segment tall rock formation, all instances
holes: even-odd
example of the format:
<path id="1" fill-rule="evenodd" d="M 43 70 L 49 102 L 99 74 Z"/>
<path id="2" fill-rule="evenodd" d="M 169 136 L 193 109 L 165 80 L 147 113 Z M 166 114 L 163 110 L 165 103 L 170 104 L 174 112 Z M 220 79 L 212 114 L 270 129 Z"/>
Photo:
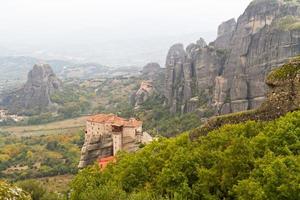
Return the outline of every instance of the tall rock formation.
<path id="1" fill-rule="evenodd" d="M 236 22 L 232 19 L 221 24 L 218 30 L 218 38 L 213 42 L 208 45 L 204 45 L 202 39 L 201 45 L 197 44 L 190 44 L 185 51 L 183 45 L 179 44 L 172 46 L 167 56 L 166 63 L 165 97 L 170 108 L 171 112 L 189 112 L 198 109 L 208 109 L 212 110 L 217 114 L 222 114 L 251 109 L 259 107 L 264 100 L 267 90 L 265 82 L 266 75 L 275 67 L 283 63 L 289 58 L 296 56 L 300 53 L 300 4 L 296 1 L 272 0 L 257 0 L 252 2 Z"/>
<path id="2" fill-rule="evenodd" d="M 11 112 L 14 113 L 24 114 L 31 113 L 39 112 L 48 108 L 52 103 L 50 98 L 52 94 L 56 91 L 61 89 L 62 85 L 61 81 L 57 78 L 49 64 L 40 64 L 38 65 L 34 65 L 32 70 L 28 73 L 28 77 L 27 81 L 22 88 L 4 97 L 1 104 Z"/>
<path id="3" fill-rule="evenodd" d="M 191 111 L 191 107 L 200 107 L 205 104 L 211 102 L 211 99 L 207 98 L 207 97 L 212 95 L 213 90 L 212 86 L 214 83 L 216 78 L 222 69 L 224 64 L 225 53 L 222 51 L 216 51 L 213 46 L 207 46 L 201 38 L 202 43 L 191 44 L 184 51 L 183 44 L 177 44 L 172 46 L 168 54 L 166 64 L 166 85 L 165 96 L 168 100 L 168 104 L 171 108 L 171 112 L 175 112 L 179 111 L 184 112 Z"/>
<path id="4" fill-rule="evenodd" d="M 142 78 L 146 80 L 154 80 L 158 79 L 161 74 L 163 73 L 163 69 L 161 67 L 158 63 L 149 63 L 143 67 L 142 72 Z"/>
<path id="5" fill-rule="evenodd" d="M 236 26 L 236 21 L 235 19 L 231 19 L 227 21 L 222 23 L 219 27 L 218 30 L 218 34 L 217 38 L 212 46 L 214 46 L 218 49 L 225 49 L 229 48 L 230 42 L 234 33 Z"/>
<path id="6" fill-rule="evenodd" d="M 251 120 L 256 121 L 268 121 L 273 120 L 277 118 L 286 114 L 286 113 L 295 111 L 300 109 L 300 56 L 292 59 L 287 63 L 274 70 L 267 76 L 266 80 L 269 90 L 265 100 L 262 105 L 258 108 L 253 110 L 241 112 L 233 114 L 218 116 L 210 118 L 203 126 L 193 130 L 190 134 L 191 139 L 196 139 L 201 136 L 206 135 L 211 131 L 220 127 L 226 124 L 236 124 L 247 121 Z"/>

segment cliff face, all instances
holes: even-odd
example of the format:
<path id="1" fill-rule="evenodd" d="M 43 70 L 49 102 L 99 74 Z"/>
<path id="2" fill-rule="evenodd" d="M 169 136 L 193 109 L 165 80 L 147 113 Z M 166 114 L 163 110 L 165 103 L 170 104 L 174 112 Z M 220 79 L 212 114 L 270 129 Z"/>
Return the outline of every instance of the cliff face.
<path id="1" fill-rule="evenodd" d="M 60 89 L 62 85 L 61 81 L 57 78 L 52 69 L 49 65 L 45 64 L 38 65 L 34 65 L 33 69 L 28 73 L 28 77 L 27 81 L 21 89 L 8 95 L 2 99 L 2 105 L 7 108 L 10 112 L 15 113 L 19 113 L 23 114 L 29 111 L 39 111 L 47 108 L 51 103 L 50 97 L 53 92 Z"/>
<path id="2" fill-rule="evenodd" d="M 273 120 L 289 112 L 294 111 L 300 109 L 300 57 L 298 57 L 293 59 L 284 65 L 274 70 L 268 75 L 266 79 L 266 83 L 269 88 L 269 91 L 264 102 L 260 105 L 257 109 L 248 111 L 231 114 L 210 118 L 205 125 L 201 127 L 192 131 L 190 135 L 193 140 L 201 136 L 205 135 L 209 132 L 226 124 L 235 124 L 243 122 L 250 120 L 261 121 L 266 121 Z"/>
<path id="3" fill-rule="evenodd" d="M 203 97 L 212 95 L 212 86 L 215 80 L 223 66 L 224 62 L 224 57 L 222 52 L 215 51 L 214 47 L 207 46 L 203 39 L 201 39 L 195 44 L 191 44 L 184 51 L 183 45 L 179 44 L 174 45 L 170 50 L 167 57 L 166 68 L 166 86 L 165 95 L 168 100 L 168 103 L 171 109 L 171 112 L 175 112 L 179 111 L 184 112 L 189 111 L 191 107 L 195 107 L 194 104 L 197 103 L 201 104 L 202 103 L 211 102 L 211 99 L 202 99 Z M 199 102 L 195 102 L 194 98 L 199 100 Z"/>
<path id="4" fill-rule="evenodd" d="M 99 158 L 101 158 L 108 157 L 113 155 L 113 140 L 111 137 L 107 136 L 103 137 L 99 135 L 95 135 L 90 138 L 89 139 L 85 138 L 84 146 L 82 147 L 80 161 L 78 167 L 79 168 L 83 168 L 94 162 Z"/>
<path id="5" fill-rule="evenodd" d="M 256 0 L 251 3 L 243 14 L 239 18 L 237 22 L 232 19 L 221 24 L 218 31 L 218 38 L 207 46 L 202 40 L 196 44 L 190 44 L 185 51 L 182 45 L 178 44 L 171 47 L 166 60 L 166 79 L 165 96 L 172 112 L 188 112 L 205 108 L 212 109 L 217 114 L 223 114 L 251 109 L 259 107 L 264 100 L 267 89 L 265 82 L 266 75 L 275 67 L 283 63 L 289 58 L 298 55 L 300 51 L 300 4 L 294 1 L 290 2 L 279 0 Z M 198 98 L 198 102 L 194 101 Z"/>

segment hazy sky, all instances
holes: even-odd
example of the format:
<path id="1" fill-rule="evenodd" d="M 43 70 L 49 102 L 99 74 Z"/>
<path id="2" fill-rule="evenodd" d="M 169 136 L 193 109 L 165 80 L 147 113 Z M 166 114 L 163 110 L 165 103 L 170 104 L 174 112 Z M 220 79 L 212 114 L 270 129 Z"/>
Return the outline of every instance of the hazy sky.
<path id="1" fill-rule="evenodd" d="M 118 43 L 122 44 L 128 41 L 146 41 L 155 38 L 165 37 L 174 38 L 174 42 L 180 42 L 175 40 L 179 38 L 186 37 L 183 42 L 193 41 L 201 36 L 211 42 L 216 36 L 216 30 L 218 25 L 222 22 L 233 17 L 237 18 L 246 8 L 251 0 L 1 0 L 0 13 L 0 45 L 7 47 L 10 49 L 19 48 L 39 50 L 50 49 L 53 51 L 61 49 L 63 47 L 76 48 L 111 43 Z"/>

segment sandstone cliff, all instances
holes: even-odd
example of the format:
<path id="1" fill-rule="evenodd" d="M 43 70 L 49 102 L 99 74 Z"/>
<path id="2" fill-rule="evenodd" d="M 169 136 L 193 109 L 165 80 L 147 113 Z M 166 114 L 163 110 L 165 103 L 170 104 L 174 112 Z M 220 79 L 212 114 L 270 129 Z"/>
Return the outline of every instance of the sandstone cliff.
<path id="1" fill-rule="evenodd" d="M 108 136 L 103 136 L 97 135 L 88 139 L 86 138 L 83 146 L 81 152 L 80 162 L 79 163 L 78 168 L 83 168 L 95 162 L 98 158 L 102 158 L 112 156 L 113 154 L 113 141 L 112 137 Z"/>
<path id="2" fill-rule="evenodd" d="M 209 132 L 226 124 L 234 124 L 244 122 L 249 120 L 262 121 L 266 121 L 273 120 L 289 112 L 294 111 L 300 109 L 300 57 L 298 57 L 293 59 L 284 65 L 274 70 L 267 76 L 266 83 L 270 89 L 266 97 L 266 99 L 258 109 L 242 112 L 230 114 L 214 117 L 208 120 L 206 124 L 196 130 L 192 131 L 190 135 L 192 139 L 196 139 L 200 136 L 205 135 Z"/>
<path id="3" fill-rule="evenodd" d="M 28 77 L 27 81 L 22 88 L 8 95 L 3 98 L 1 104 L 6 108 L 12 113 L 24 114 L 35 112 L 39 112 L 48 108 L 52 103 L 50 99 L 51 94 L 62 87 L 61 81 L 57 78 L 52 69 L 49 65 L 45 64 L 40 64 L 38 65 L 34 65 L 33 69 L 28 73 Z"/>
<path id="4" fill-rule="evenodd" d="M 264 100 L 267 90 L 265 82 L 266 75 L 275 67 L 284 63 L 287 59 L 300 54 L 300 4 L 296 1 L 270 0 L 257 0 L 252 2 L 236 22 L 232 19 L 221 24 L 218 30 L 218 38 L 207 46 L 202 39 L 195 44 L 191 44 L 185 50 L 182 44 L 176 44 L 170 48 L 166 61 L 165 96 L 171 112 L 189 112 L 197 110 L 209 109 L 214 111 L 217 114 L 223 114 L 251 109 L 259 107 Z"/>

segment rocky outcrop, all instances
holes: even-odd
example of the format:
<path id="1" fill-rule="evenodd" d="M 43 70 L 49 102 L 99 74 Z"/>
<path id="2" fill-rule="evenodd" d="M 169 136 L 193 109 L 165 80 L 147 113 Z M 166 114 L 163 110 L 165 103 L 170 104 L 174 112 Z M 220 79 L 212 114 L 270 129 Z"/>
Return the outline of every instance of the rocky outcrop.
<path id="1" fill-rule="evenodd" d="M 157 63 L 149 63 L 143 67 L 142 71 L 142 75 L 143 79 L 148 80 L 153 80 L 157 79 L 157 76 L 162 73 L 162 69 L 163 70 L 159 64 Z"/>
<path id="2" fill-rule="evenodd" d="M 213 45 L 214 46 L 218 49 L 228 49 L 230 45 L 230 42 L 234 33 L 236 26 L 236 21 L 235 19 L 231 19 L 227 21 L 222 23 L 219 27 L 218 30 L 218 36 Z"/>
<path id="3" fill-rule="evenodd" d="M 142 104 L 153 95 L 155 94 L 153 93 L 157 93 L 157 92 L 154 87 L 152 81 L 143 81 L 140 86 L 139 90 L 135 93 L 134 98 L 135 106 L 137 107 Z"/>
<path id="4" fill-rule="evenodd" d="M 81 155 L 80 160 L 78 167 L 79 168 L 83 168 L 93 163 L 99 158 L 109 157 L 109 156 L 113 155 L 113 141 L 112 137 L 108 136 L 95 135 L 90 138 L 85 138 L 85 141 L 81 151 Z"/>
<path id="5" fill-rule="evenodd" d="M 261 121 L 268 121 L 273 120 L 289 112 L 299 110 L 300 108 L 300 57 L 293 59 L 288 63 L 273 71 L 267 76 L 266 83 L 270 89 L 267 95 L 265 100 L 262 105 L 260 105 L 258 109 L 214 117 L 210 119 L 201 127 L 191 132 L 190 135 L 193 140 L 201 136 L 205 135 L 209 132 L 222 126 L 226 124 L 235 124 L 243 122 L 250 120 Z"/>
<path id="6" fill-rule="evenodd" d="M 62 85 L 61 81 L 57 78 L 52 69 L 49 65 L 45 64 L 40 64 L 38 65 L 34 65 L 33 69 L 28 73 L 28 77 L 27 81 L 24 86 L 20 89 L 4 97 L 1 104 L 5 107 L 12 113 L 24 114 L 29 113 L 37 113 L 47 109 L 52 103 L 50 99 L 51 95 L 56 91 L 61 89 Z"/>
<path id="7" fill-rule="evenodd" d="M 251 109 L 259 107 L 264 100 L 267 90 L 267 86 L 265 82 L 266 75 L 274 68 L 300 53 L 300 4 L 295 1 L 271 0 L 257 0 L 252 2 L 236 22 L 232 19 L 220 25 L 218 32 L 218 38 L 213 42 L 207 45 L 190 44 L 185 51 L 183 45 L 178 44 L 171 47 L 166 60 L 166 79 L 165 96 L 171 112 L 189 112 L 205 108 L 214 110 L 215 114 L 223 114 Z M 195 106 L 195 100 L 197 96 L 199 100 L 198 106 Z M 193 106 L 189 106 L 192 99 L 194 101 Z"/>
<path id="8" fill-rule="evenodd" d="M 188 85 L 192 81 L 188 80 L 184 80 L 184 66 L 185 60 L 187 55 L 182 44 L 174 44 L 170 49 L 167 56 L 166 63 L 166 80 L 165 87 L 166 85 L 165 95 L 168 101 L 168 104 L 173 112 L 177 110 L 177 105 L 178 105 L 182 104 L 177 100 L 181 101 L 184 101 L 183 93 L 182 86 L 184 84 Z M 189 91 L 186 87 L 185 94 L 190 96 L 191 95 L 191 91 Z M 185 78 L 190 78 L 190 76 L 186 76 Z M 186 68 L 186 70 L 190 70 L 190 68 Z M 187 71 L 188 74 L 191 71 Z M 189 48 L 193 48 L 195 47 L 191 47 Z"/>
<path id="9" fill-rule="evenodd" d="M 185 51 L 182 44 L 173 45 L 170 50 L 166 62 L 166 83 L 165 96 L 168 102 L 167 103 L 170 107 L 171 112 L 178 112 L 176 111 L 184 112 L 191 111 L 195 104 L 195 99 L 198 99 L 199 108 L 205 104 L 211 103 L 212 99 L 208 97 L 213 95 L 212 85 L 213 86 L 216 78 L 222 70 L 224 65 L 226 51 L 218 51 L 212 46 L 206 46 L 204 42 L 201 43 L 197 42 L 197 44 L 190 44 Z M 193 102 L 191 106 L 188 102 Z M 199 40 L 203 41 L 203 39 Z"/>
<path id="10" fill-rule="evenodd" d="M 131 97 L 131 103 L 137 108 L 141 105 L 148 99 L 154 95 L 157 94 L 161 94 L 163 93 L 164 85 L 164 81 L 163 83 L 165 70 L 161 68 L 159 64 L 157 63 L 148 63 L 147 65 L 143 67 L 142 74 L 141 78 L 143 79 L 139 88 Z"/>

